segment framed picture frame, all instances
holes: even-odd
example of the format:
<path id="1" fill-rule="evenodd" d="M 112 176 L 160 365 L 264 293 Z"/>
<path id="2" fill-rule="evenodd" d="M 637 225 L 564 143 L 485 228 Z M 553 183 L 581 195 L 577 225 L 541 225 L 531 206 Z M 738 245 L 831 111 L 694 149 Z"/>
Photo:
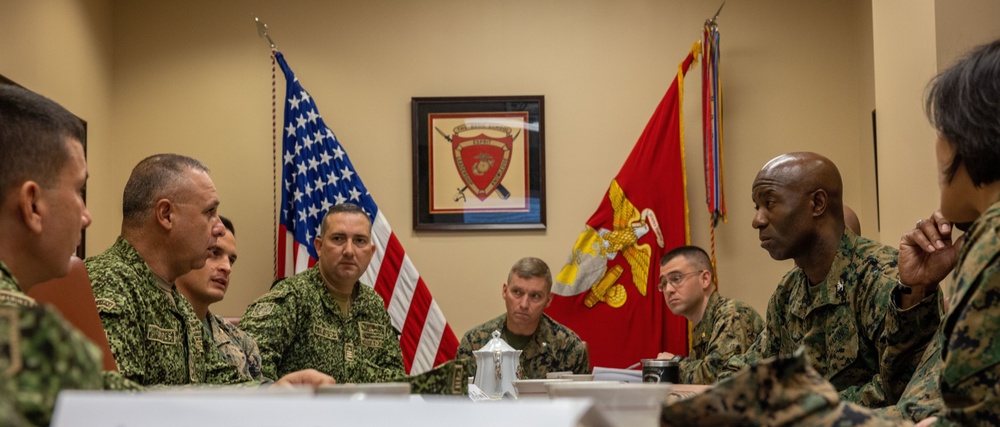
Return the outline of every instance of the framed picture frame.
<path id="1" fill-rule="evenodd" d="M 414 230 L 541 230 L 546 228 L 544 138 L 544 96 L 493 96 L 489 97 L 412 97 L 413 180 Z"/>

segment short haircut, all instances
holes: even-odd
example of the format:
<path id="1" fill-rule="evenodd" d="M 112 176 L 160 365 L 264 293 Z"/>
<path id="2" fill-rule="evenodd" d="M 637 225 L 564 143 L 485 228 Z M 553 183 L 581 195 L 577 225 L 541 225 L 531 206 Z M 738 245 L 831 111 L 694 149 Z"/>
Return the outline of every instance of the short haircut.
<path id="1" fill-rule="evenodd" d="M 522 279 L 539 278 L 544 278 L 546 282 L 546 289 L 550 292 L 553 281 L 551 272 L 547 264 L 541 259 L 534 257 L 525 257 L 517 261 L 512 267 L 508 275 L 507 281 L 509 284 L 515 274 Z"/>
<path id="2" fill-rule="evenodd" d="M 324 215 L 320 225 L 319 237 L 324 236 L 327 229 L 327 223 L 330 216 L 339 213 L 346 213 L 363 215 L 368 219 L 369 229 L 369 234 L 371 231 L 371 219 L 365 211 L 360 206 L 347 202 L 335 205 Z"/>
<path id="3" fill-rule="evenodd" d="M 78 118 L 56 103 L 38 94 L 14 85 L 0 84 L 0 204 L 2 204 L 8 191 L 30 180 L 37 182 L 40 186 L 48 188 L 57 184 L 62 169 L 70 157 L 68 141 L 74 139 L 82 143 L 87 142 L 82 122 Z"/>
<path id="4" fill-rule="evenodd" d="M 219 217 L 221 221 L 227 230 L 235 237 L 235 231 L 234 226 L 231 220 L 225 216 L 219 215 Z"/>
<path id="5" fill-rule="evenodd" d="M 669 251 L 661 257 L 660 264 L 661 266 L 666 264 L 676 257 L 682 256 L 697 269 L 710 271 L 714 275 L 714 270 L 709 255 L 702 248 L 695 246 L 690 245 L 686 246 L 679 246 Z"/>
<path id="6" fill-rule="evenodd" d="M 123 226 L 138 227 L 150 214 L 155 202 L 163 197 L 174 200 L 183 189 L 187 179 L 186 173 L 192 170 L 208 173 L 209 168 L 197 160 L 186 156 L 175 154 L 157 154 L 148 157 L 139 162 L 132 171 L 123 193 Z"/>
<path id="7" fill-rule="evenodd" d="M 974 49 L 953 66 L 936 76 L 929 84 L 925 106 L 925 110 L 932 124 L 954 150 L 954 157 L 945 172 L 948 182 L 953 179 L 960 165 L 964 164 L 973 184 L 979 187 L 1000 180 L 1000 106 L 1000 39 Z"/>

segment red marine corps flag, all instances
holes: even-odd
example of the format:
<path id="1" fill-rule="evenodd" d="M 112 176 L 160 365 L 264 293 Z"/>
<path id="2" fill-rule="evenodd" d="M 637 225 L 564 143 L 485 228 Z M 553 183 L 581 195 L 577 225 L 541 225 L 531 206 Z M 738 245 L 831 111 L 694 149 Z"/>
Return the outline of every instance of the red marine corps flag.
<path id="1" fill-rule="evenodd" d="M 684 355 L 688 353 L 687 320 L 670 313 L 658 288 L 659 260 L 665 252 L 689 241 L 684 166 L 682 105 L 684 76 L 700 50 L 700 43 L 696 43 L 679 67 L 677 75 L 618 174 L 611 182 L 608 191 L 576 242 L 568 262 L 557 275 L 553 289 L 555 296 L 546 313 L 579 334 L 588 343 L 591 363 L 595 366 L 623 368 L 634 364 L 642 358 L 652 358 L 662 351 Z"/>

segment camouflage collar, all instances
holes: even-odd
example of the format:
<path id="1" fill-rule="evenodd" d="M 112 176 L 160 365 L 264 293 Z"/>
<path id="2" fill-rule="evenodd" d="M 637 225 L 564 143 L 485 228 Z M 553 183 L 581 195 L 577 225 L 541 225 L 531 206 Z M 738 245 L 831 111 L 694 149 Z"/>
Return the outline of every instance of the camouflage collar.
<path id="1" fill-rule="evenodd" d="M 790 292 L 788 307 L 789 313 L 804 319 L 813 311 L 824 306 L 844 304 L 848 302 L 847 295 L 855 285 L 848 275 L 855 273 L 858 261 L 856 255 L 857 240 L 861 238 L 849 229 L 845 228 L 834 259 L 829 272 L 824 281 L 816 285 L 811 285 L 804 271 L 797 266 L 791 273 L 791 283 L 793 287 Z"/>
<path id="2" fill-rule="evenodd" d="M 320 299 L 325 310 L 335 315 L 339 313 L 345 318 L 349 319 L 352 313 L 341 313 L 340 307 L 335 300 L 333 296 L 327 288 L 326 282 L 321 273 L 318 264 L 306 272 L 312 276 L 309 281 L 316 284 L 320 289 Z M 361 292 L 361 286 L 364 286 L 360 281 L 356 281 L 353 288 L 351 298 L 352 302 L 350 306 L 350 312 L 354 311 Z"/>
<path id="3" fill-rule="evenodd" d="M 20 292 L 20 289 L 16 279 L 12 274 L 7 266 L 0 260 L 0 291 L 15 291 Z"/>
<path id="4" fill-rule="evenodd" d="M 131 243 L 126 240 L 123 236 L 119 236 L 115 242 L 109 250 L 111 252 L 117 254 L 117 256 L 131 267 L 145 276 L 152 277 L 157 277 L 150 268 L 146 262 Z"/>
<path id="5" fill-rule="evenodd" d="M 544 342 L 546 342 L 553 332 L 552 324 L 554 321 L 546 314 L 542 312 L 537 328 L 531 335 L 531 341 L 537 345 L 540 345 Z M 496 330 L 502 331 L 506 326 L 507 313 L 502 313 L 496 320 Z"/>
<path id="6" fill-rule="evenodd" d="M 18 285 L 17 281 L 4 263 L 0 261 L 0 306 L 5 305 L 14 305 L 18 306 L 31 307 L 37 304 L 34 300 L 23 292 Z"/>

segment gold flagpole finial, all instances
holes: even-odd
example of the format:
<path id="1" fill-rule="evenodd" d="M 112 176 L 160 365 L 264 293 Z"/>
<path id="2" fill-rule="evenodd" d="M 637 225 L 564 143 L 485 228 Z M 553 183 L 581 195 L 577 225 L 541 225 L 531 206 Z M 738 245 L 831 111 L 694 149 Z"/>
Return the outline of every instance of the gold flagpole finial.
<path id="1" fill-rule="evenodd" d="M 721 11 L 725 4 L 724 0 L 721 6 L 720 4 L 720 8 L 717 11 L 712 18 L 706 21 L 706 26 L 717 26 L 716 21 Z"/>
<path id="2" fill-rule="evenodd" d="M 268 29 L 267 24 L 263 22 L 256 16 L 252 14 L 255 23 L 258 31 L 259 36 L 265 38 L 269 42 L 271 50 L 276 50 L 276 46 L 274 42 L 268 33 Z"/>

